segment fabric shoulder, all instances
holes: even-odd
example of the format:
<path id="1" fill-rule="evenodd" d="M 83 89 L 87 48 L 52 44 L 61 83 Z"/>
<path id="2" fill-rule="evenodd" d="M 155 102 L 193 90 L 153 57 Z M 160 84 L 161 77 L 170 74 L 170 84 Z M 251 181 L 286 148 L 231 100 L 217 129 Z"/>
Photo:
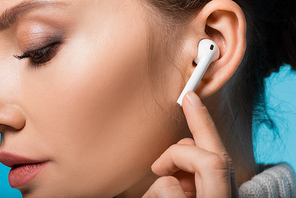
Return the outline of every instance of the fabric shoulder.
<path id="1" fill-rule="evenodd" d="M 250 180 L 241 185 L 239 192 L 240 198 L 296 198 L 296 188 L 295 179 L 296 175 L 293 169 L 289 164 L 285 163 L 280 163 L 264 170 L 264 171 L 259 174 L 255 176 Z"/>

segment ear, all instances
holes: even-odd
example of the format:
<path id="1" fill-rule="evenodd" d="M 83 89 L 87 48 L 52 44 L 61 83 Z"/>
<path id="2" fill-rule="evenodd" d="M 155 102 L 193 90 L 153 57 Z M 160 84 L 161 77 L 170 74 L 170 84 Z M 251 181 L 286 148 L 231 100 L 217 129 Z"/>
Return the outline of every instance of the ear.
<path id="1" fill-rule="evenodd" d="M 211 95 L 220 89 L 234 73 L 239 65 L 244 55 L 246 47 L 246 21 L 242 10 L 236 3 L 231 0 L 214 0 L 209 2 L 191 22 L 188 27 L 187 32 L 188 33 L 185 40 L 185 51 L 191 55 L 187 56 L 186 67 L 186 71 L 188 79 L 185 79 L 186 83 L 194 70 L 196 65 L 193 61 L 196 56 L 197 58 L 197 47 L 200 40 L 206 38 L 213 40 L 218 45 L 220 52 L 219 59 L 211 64 L 197 87 L 196 92 L 201 98 L 205 98 Z"/>

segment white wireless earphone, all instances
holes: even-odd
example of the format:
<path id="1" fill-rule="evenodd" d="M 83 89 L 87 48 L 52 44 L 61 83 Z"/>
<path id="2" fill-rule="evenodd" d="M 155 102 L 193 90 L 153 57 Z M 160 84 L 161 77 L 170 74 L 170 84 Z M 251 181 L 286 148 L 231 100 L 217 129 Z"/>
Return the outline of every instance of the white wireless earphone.
<path id="1" fill-rule="evenodd" d="M 196 59 L 194 60 L 197 65 L 186 85 L 178 99 L 177 102 L 181 107 L 183 98 L 188 91 L 195 91 L 196 88 L 198 84 L 202 78 L 209 65 L 214 61 L 216 61 L 219 57 L 219 49 L 217 45 L 212 41 L 208 39 L 204 39 L 200 41 L 198 48 L 198 55 Z"/>

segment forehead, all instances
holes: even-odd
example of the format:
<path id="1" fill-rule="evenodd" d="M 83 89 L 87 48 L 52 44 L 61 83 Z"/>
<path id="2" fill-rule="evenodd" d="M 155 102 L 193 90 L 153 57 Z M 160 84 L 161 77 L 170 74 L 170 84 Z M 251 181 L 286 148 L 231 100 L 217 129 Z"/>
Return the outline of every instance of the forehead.
<path id="1" fill-rule="evenodd" d="M 8 28 L 15 23 L 18 19 L 18 18 L 27 13 L 34 10 L 44 8 L 42 9 L 48 8 L 52 8 L 56 6 L 60 7 L 63 5 L 67 5 L 66 3 L 61 1 L 38 0 L 27 0 L 25 1 L 15 0 L 10 2 L 6 1 L 1 2 L 0 6 L 3 10 L 0 14 L 0 30 L 4 30 Z M 2 4 L 4 5 L 2 7 L 1 3 Z"/>
<path id="2" fill-rule="evenodd" d="M 10 8 L 22 2 L 27 2 L 29 1 L 19 0 L 1 0 L 0 3 L 0 14 L 2 14 L 5 10 Z"/>
<path id="3" fill-rule="evenodd" d="M 43 7 L 49 5 L 62 4 L 66 5 L 67 4 L 75 4 L 79 2 L 83 2 L 84 1 L 74 0 L 34 0 L 0 0 L 0 14 L 3 14 L 5 11 L 13 9 L 18 9 L 28 7 L 33 7 L 31 8 L 38 7 Z M 88 3 L 92 1 L 93 0 L 89 0 Z"/>

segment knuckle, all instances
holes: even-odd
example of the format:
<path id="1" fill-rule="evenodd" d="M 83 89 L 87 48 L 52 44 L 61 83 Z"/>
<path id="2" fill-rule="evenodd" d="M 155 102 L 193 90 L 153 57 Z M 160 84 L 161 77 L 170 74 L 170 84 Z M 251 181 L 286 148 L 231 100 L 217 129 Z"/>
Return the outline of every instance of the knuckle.
<path id="1" fill-rule="evenodd" d="M 203 122 L 206 123 L 207 127 L 209 124 L 211 127 L 215 127 L 216 126 L 212 118 L 208 112 L 206 108 L 205 110 L 206 112 L 204 117 Z"/>
<path id="2" fill-rule="evenodd" d="M 175 153 L 177 149 L 178 150 L 180 147 L 180 145 L 174 144 L 170 146 L 168 150 L 169 151 L 172 153 Z"/>
<path id="3" fill-rule="evenodd" d="M 199 129 L 200 127 L 202 131 L 208 131 L 209 129 L 212 130 L 217 130 L 216 127 L 216 126 L 211 117 L 210 116 L 206 116 L 203 121 L 203 123 L 199 125 Z"/>
<path id="4" fill-rule="evenodd" d="M 208 155 L 205 159 L 205 163 L 207 168 L 210 170 L 228 170 L 229 166 L 228 168 L 228 163 L 227 159 L 223 156 L 218 154 L 213 154 L 215 153 Z"/>
<path id="5" fill-rule="evenodd" d="M 227 160 L 228 166 L 231 168 L 229 169 L 234 169 L 234 165 L 232 160 L 228 153 L 223 153 L 222 156 L 225 156 L 223 157 Z"/>
<path id="6" fill-rule="evenodd" d="M 171 176 L 163 176 L 165 177 L 161 177 L 155 181 L 155 185 L 159 187 L 159 189 L 165 189 L 173 187 L 180 186 L 180 183 L 175 177 Z"/>

